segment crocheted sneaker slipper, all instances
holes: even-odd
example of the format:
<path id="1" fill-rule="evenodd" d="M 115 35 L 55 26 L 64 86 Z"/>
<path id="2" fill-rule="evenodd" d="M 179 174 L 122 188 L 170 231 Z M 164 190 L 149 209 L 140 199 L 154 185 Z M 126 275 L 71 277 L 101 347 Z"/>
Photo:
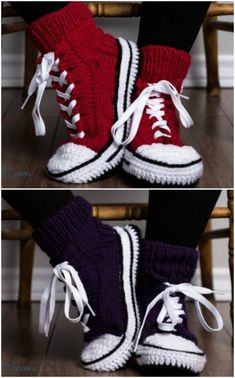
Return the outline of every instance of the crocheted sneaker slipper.
<path id="1" fill-rule="evenodd" d="M 136 44 L 121 38 L 116 39 L 97 28 L 89 10 L 85 5 L 79 2 L 73 2 L 56 12 L 51 13 L 37 20 L 28 26 L 27 30 L 41 54 L 38 63 L 37 70 L 29 88 L 29 96 L 38 88 L 37 96 L 33 113 L 33 118 L 37 135 L 45 135 L 45 126 L 40 113 L 40 104 L 47 82 L 51 81 L 53 87 L 56 91 L 58 103 L 70 137 L 59 147 L 48 163 L 48 173 L 53 179 L 69 183 L 86 183 L 101 177 L 120 163 L 123 156 L 123 147 L 116 144 L 113 140 L 110 132 L 113 125 L 129 105 L 137 73 L 138 60 L 139 54 Z M 118 136 L 125 138 L 127 124 Z"/>
<path id="2" fill-rule="evenodd" d="M 195 271 L 198 253 L 193 248 L 177 246 L 153 241 L 144 241 L 141 250 L 138 279 L 138 287 L 137 296 L 140 306 L 141 320 L 142 324 L 136 342 L 136 355 L 137 363 L 141 366 L 146 366 L 158 368 L 184 369 L 190 373 L 198 373 L 202 371 L 206 362 L 206 357 L 204 352 L 198 347 L 196 338 L 188 329 L 185 301 L 186 296 L 194 300 L 198 316 L 202 325 L 206 330 L 211 332 L 220 330 L 223 326 L 223 321 L 218 311 L 202 294 L 209 294 L 213 292 L 208 289 L 191 285 L 189 283 Z M 202 303 L 214 316 L 217 323 L 217 328 L 210 327 L 205 320 L 202 314 L 200 306 Z"/>
<path id="3" fill-rule="evenodd" d="M 112 129 L 114 139 L 121 145 L 127 146 L 124 157 L 123 164 L 123 169 L 128 173 L 140 179 L 145 180 L 153 184 L 182 185 L 189 185 L 196 182 L 201 176 L 203 170 L 202 159 L 193 147 L 184 145 L 180 136 L 179 118 L 183 127 L 188 128 L 192 126 L 193 121 L 181 102 L 181 94 L 183 80 L 187 73 L 191 60 L 190 55 L 183 51 L 164 46 L 146 46 L 140 50 L 141 64 L 140 72 L 137 81 L 134 96 L 134 101 L 130 107 L 116 123 Z M 122 129 L 122 123 L 132 116 L 131 126 L 130 124 L 129 134 L 125 140 L 120 140 L 116 133 Z"/>
<path id="4" fill-rule="evenodd" d="M 139 231 L 135 226 L 113 227 L 103 224 L 98 219 L 91 217 L 91 207 L 83 198 L 77 197 L 55 215 L 37 229 L 33 235 L 39 246 L 51 257 L 51 263 L 54 267 L 51 281 L 45 290 L 42 297 L 40 315 L 40 332 L 48 334 L 55 307 L 56 287 L 57 282 L 61 281 L 65 288 L 65 301 L 64 312 L 66 317 L 74 323 L 81 322 L 85 335 L 85 345 L 81 358 L 83 365 L 90 370 L 105 371 L 113 371 L 124 366 L 133 353 L 135 341 L 139 325 L 139 315 L 135 291 L 136 287 L 136 278 L 139 250 Z M 78 309 L 78 315 L 74 318 L 69 314 L 72 301 Z"/>

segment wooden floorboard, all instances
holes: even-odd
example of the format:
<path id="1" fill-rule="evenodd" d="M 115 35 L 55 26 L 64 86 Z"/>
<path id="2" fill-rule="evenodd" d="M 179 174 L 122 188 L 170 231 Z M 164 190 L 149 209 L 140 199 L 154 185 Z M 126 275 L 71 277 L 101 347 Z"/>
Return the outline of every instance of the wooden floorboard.
<path id="1" fill-rule="evenodd" d="M 39 376 L 40 371 L 43 363 L 45 354 L 47 353 L 48 345 L 53 335 L 53 324 L 50 337 L 46 338 L 39 334 L 38 331 L 39 304 L 33 304 L 31 311 L 17 311 L 15 302 L 10 304 L 3 305 L 3 309 L 6 305 L 9 309 L 10 314 L 2 320 L 2 342 L 4 346 L 2 349 L 2 376 Z M 59 308 L 57 308 L 55 315 L 55 323 L 58 315 Z"/>
<path id="2" fill-rule="evenodd" d="M 144 376 L 151 375 L 144 371 L 140 371 L 136 366 L 134 362 L 129 363 L 127 367 L 117 372 L 97 373 L 81 368 L 80 355 L 83 345 L 83 338 L 80 326 L 67 321 L 64 316 L 62 303 L 57 303 L 55 315 L 48 339 L 38 334 L 39 303 L 33 303 L 31 311 L 27 311 L 23 312 L 17 311 L 15 303 L 3 303 L 2 307 L 2 311 L 5 315 L 2 319 L 2 376 Z M 193 303 L 188 303 L 188 316 L 190 329 L 197 336 L 199 345 L 207 354 L 207 364 L 201 376 L 233 376 L 233 350 L 231 344 L 231 336 L 232 332 L 229 311 L 229 304 L 225 302 L 220 302 L 217 306 L 223 317 L 225 326 L 223 331 L 213 333 L 209 333 L 203 330 L 196 315 Z"/>
<path id="3" fill-rule="evenodd" d="M 220 313 L 221 313 L 224 323 L 224 328 L 227 333 L 231 338 L 233 334 L 233 333 L 231 317 L 229 304 L 225 306 L 223 302 L 217 302 L 216 306 Z"/>
<path id="4" fill-rule="evenodd" d="M 219 332 L 210 333 L 206 331 L 201 327 L 199 322 L 195 311 L 191 302 L 189 311 L 190 315 L 189 327 L 192 332 L 197 336 L 198 340 L 199 347 L 206 351 L 207 359 L 207 363 L 204 370 L 201 375 L 204 376 L 233 376 L 233 359 L 232 338 L 228 334 L 225 328 L 230 328 L 229 321 L 230 323 L 229 314 L 229 304 L 225 304 L 221 302 L 218 307 L 221 312 L 225 325 L 224 329 Z M 209 324 L 211 324 L 211 316 L 207 316 L 208 321 L 209 319 Z"/>
<path id="5" fill-rule="evenodd" d="M 28 107 L 23 111 L 19 111 L 21 103 L 21 96 L 19 92 L 11 108 L 4 117 L 3 126 L 2 155 L 2 172 L 3 178 L 2 187 L 41 187 L 41 183 L 45 173 L 44 168 L 50 156 L 51 150 L 51 145 L 54 138 L 58 116 L 57 106 L 54 99 L 54 93 L 48 90 L 47 102 L 42 104 L 42 111 L 46 118 L 48 124 L 46 137 L 35 137 L 34 132 L 34 127 L 31 118 L 31 111 Z"/>
<path id="6" fill-rule="evenodd" d="M 19 89 L 4 89 L 2 92 L 1 104 L 2 106 L 2 117 L 3 119 L 5 115 L 8 110 L 11 111 L 11 107 L 13 104 L 15 97 L 21 95 L 22 91 L 19 91 Z"/>
<path id="7" fill-rule="evenodd" d="M 234 118 L 234 98 L 233 93 L 231 96 L 231 90 L 229 89 L 223 89 L 223 94 L 224 95 L 213 98 L 212 99 L 213 103 L 216 108 L 220 108 L 225 116 L 226 116 L 233 126 Z"/>
<path id="8" fill-rule="evenodd" d="M 45 137 L 35 137 L 31 114 L 30 106 L 22 112 L 20 108 L 22 101 L 21 90 L 13 90 L 3 89 L 3 134 L 2 139 L 3 143 L 2 154 L 3 173 L 2 184 L 4 188 L 19 187 L 71 188 L 112 188 L 151 187 L 150 184 L 131 178 L 119 169 L 113 172 L 106 178 L 89 184 L 79 185 L 70 185 L 51 180 L 46 174 L 46 165 L 49 158 L 66 136 L 64 125 L 59 116 L 58 107 L 55 101 L 55 93 L 51 90 L 47 90 L 43 100 L 41 112 L 47 126 L 47 133 Z M 229 89 L 223 89 L 220 97 L 207 96 L 206 91 L 202 89 L 186 89 L 184 93 L 190 97 L 190 101 L 183 100 L 184 104 L 193 118 L 195 125 L 189 130 L 182 129 L 182 133 L 185 143 L 194 146 L 203 157 L 204 165 L 204 175 L 196 186 L 200 188 L 229 188 L 233 186 L 233 91 Z"/>

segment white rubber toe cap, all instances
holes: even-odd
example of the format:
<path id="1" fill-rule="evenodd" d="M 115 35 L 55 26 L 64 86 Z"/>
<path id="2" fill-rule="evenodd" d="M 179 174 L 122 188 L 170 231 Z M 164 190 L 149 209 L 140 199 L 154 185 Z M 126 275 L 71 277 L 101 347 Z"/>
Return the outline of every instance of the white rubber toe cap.
<path id="1" fill-rule="evenodd" d="M 149 145 L 143 145 L 137 148 L 136 153 L 146 158 L 151 160 L 174 165 L 188 164 L 198 160 L 202 157 L 198 154 L 193 147 L 189 146 L 183 146 L 181 147 L 173 145 L 167 144 L 156 143 Z"/>
<path id="2" fill-rule="evenodd" d="M 85 345 L 81 355 L 81 360 L 84 366 L 91 370 L 104 371 L 113 371 L 119 368 L 119 363 L 118 358 L 112 357 L 114 352 L 120 343 L 122 337 L 115 336 L 110 334 L 105 334 Z"/>
<path id="3" fill-rule="evenodd" d="M 116 336 L 109 334 L 105 334 L 87 344 L 83 350 L 81 357 L 82 361 L 88 363 L 92 361 L 100 358 L 107 354 L 112 350 L 119 344 L 121 337 Z"/>
<path id="4" fill-rule="evenodd" d="M 70 170 L 78 166 L 79 166 L 95 157 L 98 154 L 85 146 L 74 144 L 76 143 L 67 143 L 58 148 L 56 152 L 50 159 L 47 166 L 48 170 L 50 174 L 59 174 Z"/>
<path id="5" fill-rule="evenodd" d="M 193 342 L 182 337 L 172 334 L 163 333 L 161 334 L 155 334 L 150 336 L 145 339 L 143 343 L 138 346 L 137 351 L 137 361 L 139 365 L 144 366 L 144 365 L 159 366 L 163 365 L 170 366 L 175 366 L 185 368 L 194 372 L 198 373 L 202 371 L 205 365 L 206 361 L 206 357 L 202 350 Z"/>
<path id="6" fill-rule="evenodd" d="M 201 349 L 192 341 L 171 333 L 161 333 L 159 334 L 155 334 L 150 336 L 145 339 L 144 344 L 152 345 L 157 347 L 175 350 L 178 351 L 184 351 L 198 353 L 203 353 Z"/>

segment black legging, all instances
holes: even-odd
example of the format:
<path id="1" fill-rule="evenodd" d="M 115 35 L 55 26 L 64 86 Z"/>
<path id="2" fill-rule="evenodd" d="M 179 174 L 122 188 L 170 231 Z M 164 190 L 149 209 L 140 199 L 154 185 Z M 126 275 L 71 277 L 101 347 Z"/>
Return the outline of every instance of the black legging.
<path id="1" fill-rule="evenodd" d="M 146 240 L 159 240 L 166 243 L 187 246 L 195 248 L 198 244 L 208 221 L 211 213 L 217 201 L 220 194 L 220 190 L 151 190 L 149 197 L 148 219 L 146 233 Z"/>
<path id="2" fill-rule="evenodd" d="M 146 235 L 146 240 L 157 240 L 173 244 L 193 247 L 197 246 L 201 236 L 221 191 L 213 190 L 151 190 L 149 198 L 149 208 Z M 25 219 L 35 228 L 50 217 L 55 214 L 64 206 L 73 199 L 73 194 L 68 190 L 4 190 L 2 193 L 4 199 Z"/>
<path id="3" fill-rule="evenodd" d="M 200 2 L 196 1 L 192 2 L 166 2 L 149 2 L 143 1 L 138 41 L 140 47 L 151 44 L 157 44 L 169 46 L 189 52 L 196 38 L 200 28 L 209 6 L 211 2 Z M 68 2 L 51 2 L 45 1 L 43 2 L 11 2 L 11 4 L 22 18 L 29 24 L 44 15 L 58 10 L 68 4 Z"/>

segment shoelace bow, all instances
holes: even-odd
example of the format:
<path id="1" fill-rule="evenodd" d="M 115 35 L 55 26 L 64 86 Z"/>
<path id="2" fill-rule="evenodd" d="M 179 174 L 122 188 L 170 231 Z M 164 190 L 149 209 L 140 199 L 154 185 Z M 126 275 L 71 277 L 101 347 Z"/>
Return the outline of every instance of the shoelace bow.
<path id="1" fill-rule="evenodd" d="M 89 319 L 90 314 L 84 314 L 84 308 L 87 307 L 91 314 L 95 317 L 95 314 L 88 302 L 87 294 L 76 270 L 67 262 L 62 263 L 57 265 L 53 270 L 53 274 L 50 282 L 44 291 L 41 298 L 40 310 L 39 325 L 39 332 L 44 334 L 48 336 L 51 320 L 52 320 L 55 308 L 55 300 L 57 282 L 60 281 L 65 285 L 65 298 L 64 313 L 67 319 L 74 323 L 77 323 L 83 319 L 81 323 L 85 332 L 89 331 L 89 329 L 86 325 Z M 78 311 L 78 316 L 74 318 L 70 317 L 70 308 L 73 299 Z"/>
<path id="2" fill-rule="evenodd" d="M 181 293 L 186 296 L 194 300 L 196 311 L 200 322 L 203 328 L 209 332 L 218 331 L 223 328 L 223 320 L 219 312 L 214 305 L 213 305 L 201 294 L 210 294 L 215 292 L 211 290 L 203 287 L 194 286 L 188 283 L 183 283 L 175 285 L 168 283 L 164 283 L 167 287 L 151 301 L 147 307 L 137 338 L 135 347 L 135 351 L 136 351 L 144 326 L 149 313 L 158 302 L 162 300 L 163 302 L 162 307 L 156 320 L 159 329 L 168 332 L 172 332 L 176 331 L 175 326 L 182 323 L 184 319 L 179 315 L 184 315 L 185 313 L 179 300 L 180 300 L 179 296 L 171 296 L 172 294 Z M 211 312 L 215 319 L 217 324 L 217 328 L 212 328 L 206 321 L 202 313 L 201 305 L 203 305 Z M 164 323 L 164 318 L 166 320 Z"/>
<path id="3" fill-rule="evenodd" d="M 21 108 L 23 109 L 32 95 L 37 89 L 37 94 L 34 106 L 32 113 L 32 116 L 35 128 L 35 132 L 37 136 L 45 135 L 46 129 L 45 124 L 41 115 L 40 110 L 40 106 L 45 89 L 48 82 L 51 81 L 57 82 L 62 89 L 64 85 L 67 86 L 65 93 L 59 90 L 56 90 L 58 96 L 62 98 L 66 101 L 71 100 L 72 92 L 75 87 L 74 83 L 69 84 L 66 79 L 68 74 L 65 70 L 60 73 L 59 68 L 59 59 L 55 60 L 55 56 L 53 51 L 42 56 L 41 63 L 37 65 L 36 71 L 32 79 L 28 89 L 28 95 L 26 99 Z M 63 112 L 66 112 L 71 119 L 71 122 L 65 120 L 66 125 L 69 130 L 77 133 L 71 133 L 70 136 L 78 138 L 83 138 L 85 135 L 84 131 L 77 132 L 77 128 L 76 124 L 80 119 L 80 113 L 77 113 L 72 116 L 73 110 L 77 103 L 78 102 L 74 99 L 69 102 L 68 106 L 63 104 L 59 104 L 60 108 Z M 61 74 L 59 76 L 53 75 L 52 72 Z"/>
<path id="4" fill-rule="evenodd" d="M 162 118 L 165 114 L 164 107 L 164 98 L 160 97 L 164 94 L 170 96 L 174 105 L 178 112 L 181 123 L 186 128 L 193 126 L 193 121 L 189 114 L 181 103 L 181 98 L 189 98 L 178 93 L 177 89 L 169 82 L 165 80 L 162 80 L 157 83 L 149 84 L 140 94 L 137 98 L 123 114 L 119 119 L 112 127 L 111 132 L 114 139 L 118 145 L 123 145 L 125 146 L 132 142 L 138 131 L 145 107 L 147 106 L 146 113 L 150 115 L 150 118 L 154 117 L 158 120 L 152 124 L 152 130 L 158 127 L 164 131 L 158 130 L 155 132 L 154 137 L 156 139 L 162 136 L 165 137 L 171 137 L 171 130 L 167 123 L 168 122 Z M 125 124 L 130 118 L 131 116 L 132 118 L 131 124 L 129 128 L 129 135 L 123 142 L 122 137 L 123 133 L 122 132 Z M 165 133 L 166 130 L 169 134 Z"/>

